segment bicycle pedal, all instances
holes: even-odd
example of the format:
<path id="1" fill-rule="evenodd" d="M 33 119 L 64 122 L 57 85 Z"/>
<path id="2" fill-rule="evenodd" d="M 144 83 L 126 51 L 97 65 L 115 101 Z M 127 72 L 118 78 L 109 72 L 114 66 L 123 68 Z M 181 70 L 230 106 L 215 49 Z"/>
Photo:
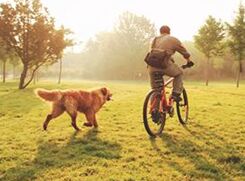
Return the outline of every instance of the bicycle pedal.
<path id="1" fill-rule="evenodd" d="M 172 118 L 174 115 L 174 109 L 175 108 L 171 107 L 168 112 L 170 117 Z"/>

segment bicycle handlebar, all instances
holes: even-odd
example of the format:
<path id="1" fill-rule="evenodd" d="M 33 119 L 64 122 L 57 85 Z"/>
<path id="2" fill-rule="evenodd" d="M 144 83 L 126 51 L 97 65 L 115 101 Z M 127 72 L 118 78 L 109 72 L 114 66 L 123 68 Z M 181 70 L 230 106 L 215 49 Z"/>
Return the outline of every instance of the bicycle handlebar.
<path id="1" fill-rule="evenodd" d="M 188 61 L 187 64 L 181 66 L 183 69 L 190 68 L 193 66 L 194 66 L 194 62 L 190 61 Z"/>

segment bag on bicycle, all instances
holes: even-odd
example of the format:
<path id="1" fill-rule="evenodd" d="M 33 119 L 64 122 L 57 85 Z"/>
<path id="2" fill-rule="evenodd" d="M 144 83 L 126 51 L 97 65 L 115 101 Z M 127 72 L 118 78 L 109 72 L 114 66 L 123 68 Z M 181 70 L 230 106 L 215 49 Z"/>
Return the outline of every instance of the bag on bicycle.
<path id="1" fill-rule="evenodd" d="M 147 64 L 148 65 L 149 65 L 156 68 L 164 68 L 164 65 L 163 67 L 165 59 L 168 57 L 168 53 L 167 55 L 166 51 L 152 51 L 148 53 L 147 54 L 144 60 Z"/>

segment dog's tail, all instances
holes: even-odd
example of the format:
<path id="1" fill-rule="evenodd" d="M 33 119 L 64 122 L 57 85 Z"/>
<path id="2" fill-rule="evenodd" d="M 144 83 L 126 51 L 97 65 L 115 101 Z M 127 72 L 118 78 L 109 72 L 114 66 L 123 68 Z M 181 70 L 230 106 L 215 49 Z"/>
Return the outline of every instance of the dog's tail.
<path id="1" fill-rule="evenodd" d="M 62 97 L 62 95 L 60 91 L 52 90 L 39 89 L 35 89 L 35 94 L 41 98 L 47 101 L 55 102 L 56 101 L 60 100 Z"/>

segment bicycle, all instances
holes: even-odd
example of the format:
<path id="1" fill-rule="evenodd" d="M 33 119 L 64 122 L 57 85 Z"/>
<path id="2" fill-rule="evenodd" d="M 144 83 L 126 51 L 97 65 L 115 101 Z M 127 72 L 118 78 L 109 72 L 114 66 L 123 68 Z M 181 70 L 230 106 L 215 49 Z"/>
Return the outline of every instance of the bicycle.
<path id="1" fill-rule="evenodd" d="M 155 109 L 156 105 L 156 97 L 155 95 L 159 94 L 156 90 L 152 90 L 147 94 L 144 102 L 143 111 L 143 120 L 145 128 L 147 132 L 150 136 L 155 137 L 161 135 L 163 131 L 167 117 L 168 114 L 171 117 L 175 116 L 174 115 L 174 101 L 171 97 L 167 98 L 165 87 L 166 87 L 171 83 L 173 82 L 174 78 L 172 77 L 165 82 L 160 95 L 160 105 L 158 105 L 159 111 L 159 117 L 156 121 L 152 119 L 152 112 L 154 107 Z M 186 91 L 183 87 L 183 91 L 180 96 L 182 101 L 176 102 L 176 107 L 178 119 L 181 124 L 184 125 L 186 124 L 188 120 L 189 108 L 187 92 Z M 184 69 L 192 67 L 195 64 L 191 61 L 186 64 L 181 66 Z"/>

